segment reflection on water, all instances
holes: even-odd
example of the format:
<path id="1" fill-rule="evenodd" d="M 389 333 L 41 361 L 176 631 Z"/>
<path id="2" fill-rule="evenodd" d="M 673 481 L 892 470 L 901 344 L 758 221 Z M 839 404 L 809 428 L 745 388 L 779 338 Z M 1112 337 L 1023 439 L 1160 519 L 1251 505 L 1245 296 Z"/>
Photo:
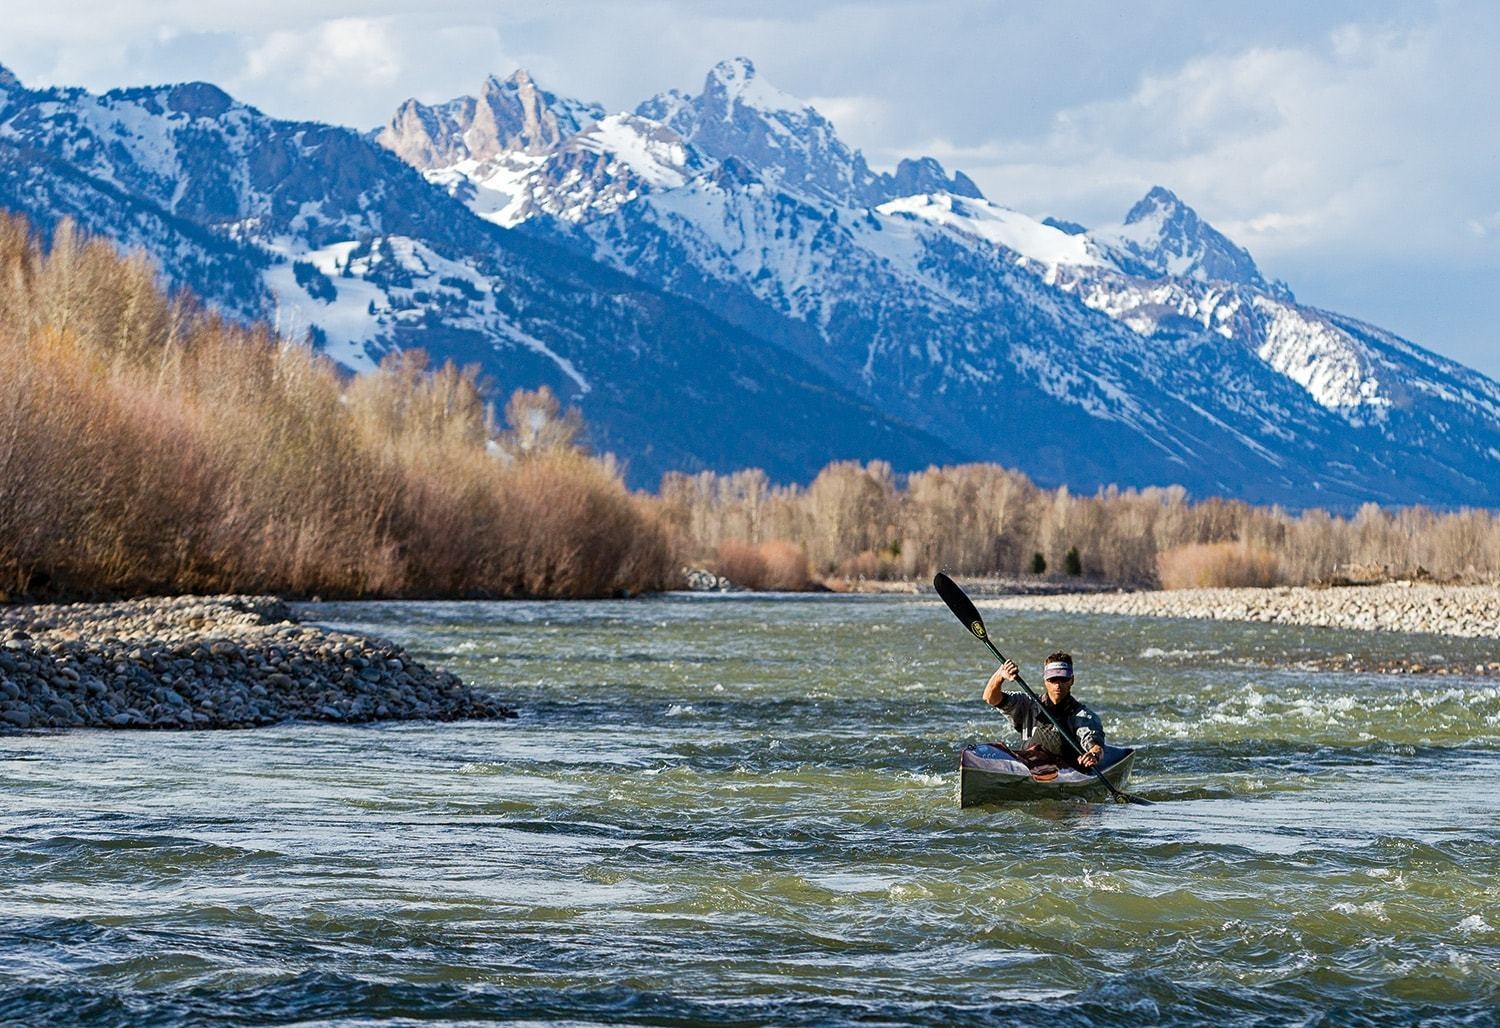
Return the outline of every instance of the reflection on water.
<path id="1" fill-rule="evenodd" d="M 977 698 L 989 669 L 982 651 L 936 602 L 905 598 L 673 598 L 601 604 L 356 604 L 307 607 L 312 619 L 390 636 L 522 707 L 518 723 L 299 727 L 220 733 L 86 733 L 0 738 L 0 1022 L 67 1023 L 516 1018 L 604 1022 L 949 1023 L 961 1019 L 1284 1023 L 1493 1019 L 1500 989 L 1500 693 L 1493 679 L 1390 677 L 1298 670 L 1320 649 L 1380 658 L 1440 652 L 1455 662 L 1494 659 L 1494 643 L 1299 628 L 998 613 L 990 628 L 1026 666 L 1060 645 L 1079 658 L 1079 687 L 1119 742 L 1143 745 L 1131 789 L 1158 802 L 1151 808 L 1056 803 L 959 811 L 955 798 L 957 749 L 1005 729 Z"/>

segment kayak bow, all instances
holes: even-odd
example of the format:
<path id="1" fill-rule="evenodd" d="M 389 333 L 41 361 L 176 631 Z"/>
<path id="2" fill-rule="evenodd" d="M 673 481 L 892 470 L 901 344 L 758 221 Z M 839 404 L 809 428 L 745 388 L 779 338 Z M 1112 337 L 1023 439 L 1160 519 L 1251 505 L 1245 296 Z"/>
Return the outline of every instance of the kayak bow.
<path id="1" fill-rule="evenodd" d="M 1098 766 L 1099 776 L 1072 768 L 1059 768 L 1054 777 L 1042 778 L 1034 776 L 1031 769 L 1002 744 L 984 743 L 964 748 L 960 755 L 960 776 L 959 799 L 961 808 L 994 803 L 1059 799 L 1075 799 L 1102 801 L 1110 798 L 1109 788 L 1100 781 L 1100 775 L 1117 789 L 1123 789 L 1130 776 L 1135 749 L 1105 746 Z"/>

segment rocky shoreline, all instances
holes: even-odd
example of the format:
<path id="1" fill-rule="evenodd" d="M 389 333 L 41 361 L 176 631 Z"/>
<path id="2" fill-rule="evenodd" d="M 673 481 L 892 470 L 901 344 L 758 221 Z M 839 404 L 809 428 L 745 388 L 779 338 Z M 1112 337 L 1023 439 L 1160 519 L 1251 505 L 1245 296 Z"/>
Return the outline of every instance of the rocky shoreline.
<path id="1" fill-rule="evenodd" d="M 1157 617 L 1228 620 L 1330 627 L 1343 629 L 1422 633 L 1469 638 L 1500 639 L 1500 585 L 1445 585 L 1411 582 L 1392 582 L 1378 585 L 1335 587 L 1224 588 L 1035 596 L 1014 596 L 983 600 L 985 608 L 1041 610 Z"/>
<path id="2" fill-rule="evenodd" d="M 515 713 L 493 697 L 464 685 L 454 674 L 427 669 L 391 642 L 298 624 L 285 603 L 270 597 L 223 596 L 156 598 L 104 604 L 70 604 L 0 607 L 0 731 L 43 728 L 204 729 L 253 727 L 293 720 L 348 723 L 413 719 L 448 720 L 514 717 Z"/>

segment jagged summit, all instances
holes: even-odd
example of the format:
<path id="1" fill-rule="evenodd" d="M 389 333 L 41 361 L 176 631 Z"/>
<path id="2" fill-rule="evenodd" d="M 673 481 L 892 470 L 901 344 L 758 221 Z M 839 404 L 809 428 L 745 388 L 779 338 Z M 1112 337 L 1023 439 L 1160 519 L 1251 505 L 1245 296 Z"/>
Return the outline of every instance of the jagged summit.
<path id="1" fill-rule="evenodd" d="M 751 59 L 737 57 L 718 62 L 706 76 L 703 93 L 705 98 L 713 98 L 713 102 L 725 106 L 737 104 L 765 111 L 789 111 L 796 112 L 812 110 L 810 105 L 778 89 L 759 76 Z"/>
<path id="2" fill-rule="evenodd" d="M 1099 241 L 1114 248 L 1122 268 L 1132 273 L 1153 276 L 1168 275 L 1202 281 L 1227 281 L 1263 289 L 1271 288 L 1247 250 L 1235 244 L 1201 217 L 1169 189 L 1156 185 L 1131 207 L 1121 225 L 1094 233 Z"/>
<path id="3" fill-rule="evenodd" d="M 0 91 L 22 90 L 24 87 L 19 77 L 6 66 L 0 64 Z"/>
<path id="4" fill-rule="evenodd" d="M 385 127 L 376 135 L 376 141 L 419 168 L 448 167 L 465 160 L 484 161 L 508 152 L 546 153 L 606 114 L 601 106 L 559 96 L 540 88 L 528 72 L 520 68 L 504 79 L 492 74 L 486 78 L 478 97 L 465 95 L 438 105 L 427 105 L 413 98 L 405 101 Z"/>
<path id="5" fill-rule="evenodd" d="M 899 196 L 943 192 L 974 199 L 984 199 L 984 195 L 973 181 L 961 171 L 955 171 L 950 180 L 940 162 L 930 156 L 914 159 L 908 158 L 900 161 L 894 174 L 889 177 L 890 191 Z"/>
<path id="6" fill-rule="evenodd" d="M 715 160 L 736 158 L 772 187 L 816 200 L 848 205 L 874 206 L 900 196 L 939 192 L 977 198 L 983 196 L 970 178 L 960 173 L 951 178 L 934 158 L 904 159 L 894 175 L 873 173 L 862 154 L 843 142 L 830 122 L 812 106 L 767 82 L 748 58 L 738 57 L 719 62 L 706 74 L 702 92 L 695 97 L 673 89 L 639 104 L 636 114 L 662 122 Z"/>
<path id="7" fill-rule="evenodd" d="M 524 88 L 538 88 L 533 78 L 526 68 L 518 68 L 509 75 L 503 78 L 493 73 L 487 76 L 482 91 L 483 93 L 498 92 L 518 92 Z"/>

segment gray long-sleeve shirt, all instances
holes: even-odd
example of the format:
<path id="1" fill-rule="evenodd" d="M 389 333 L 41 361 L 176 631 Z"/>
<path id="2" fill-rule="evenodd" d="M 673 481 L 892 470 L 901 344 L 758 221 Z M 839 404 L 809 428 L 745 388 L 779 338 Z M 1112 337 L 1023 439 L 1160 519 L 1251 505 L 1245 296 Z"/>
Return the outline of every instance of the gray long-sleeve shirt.
<path id="1" fill-rule="evenodd" d="M 1050 752 L 1060 754 L 1071 752 L 1070 748 L 1042 712 L 1040 703 L 1026 693 L 1007 693 L 997 709 L 1009 717 L 1016 730 L 1021 733 L 1023 745 L 1038 743 Z M 1100 719 L 1086 706 L 1070 696 L 1063 710 L 1052 709 L 1057 720 L 1072 732 L 1083 751 L 1087 752 L 1095 744 L 1104 745 L 1105 735 Z"/>

